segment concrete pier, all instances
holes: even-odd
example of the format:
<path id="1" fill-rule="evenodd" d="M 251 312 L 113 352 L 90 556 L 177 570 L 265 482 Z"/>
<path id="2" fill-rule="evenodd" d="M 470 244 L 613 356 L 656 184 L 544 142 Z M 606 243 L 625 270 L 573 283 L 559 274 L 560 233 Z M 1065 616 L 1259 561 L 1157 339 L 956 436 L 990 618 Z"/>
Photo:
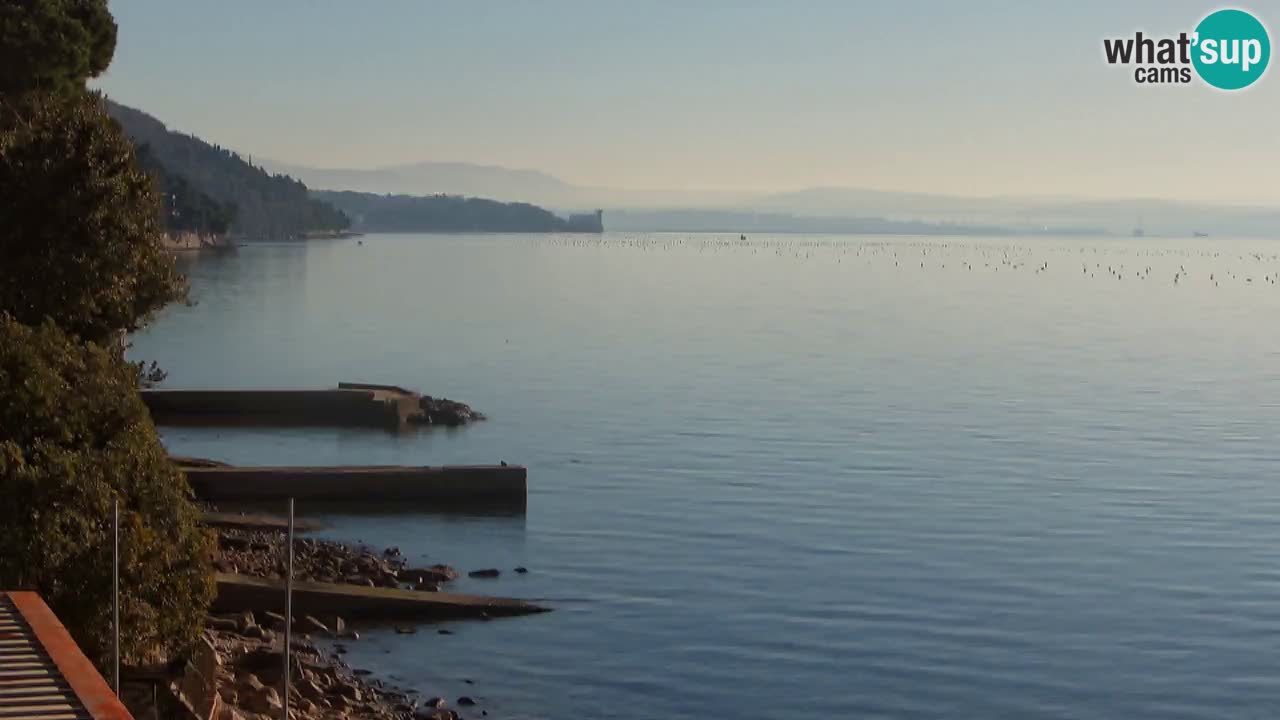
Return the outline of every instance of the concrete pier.
<path id="1" fill-rule="evenodd" d="M 413 618 L 428 620 L 526 615 L 545 612 L 549 609 L 523 600 L 438 592 L 430 592 L 294 580 L 293 586 L 293 610 L 296 615 L 337 615 L 347 618 L 380 619 Z M 236 574 L 217 573 L 217 593 L 214 609 L 221 612 L 237 612 L 243 610 L 280 612 L 284 602 L 283 581 Z"/>
<path id="2" fill-rule="evenodd" d="M 182 467 L 195 494 L 205 500 L 246 500 L 294 498 L 298 500 L 358 502 L 415 501 L 466 504 L 496 504 L 524 507 L 527 493 L 527 468 L 514 465 L 477 465 L 473 466 L 344 466 L 322 467 Z"/>
<path id="3" fill-rule="evenodd" d="M 240 424 L 361 426 L 397 429 L 405 426 L 421 410 L 419 394 L 398 387 L 348 383 L 341 383 L 338 388 L 315 390 L 190 390 L 146 389 L 139 391 L 156 424 L 236 425 Z"/>

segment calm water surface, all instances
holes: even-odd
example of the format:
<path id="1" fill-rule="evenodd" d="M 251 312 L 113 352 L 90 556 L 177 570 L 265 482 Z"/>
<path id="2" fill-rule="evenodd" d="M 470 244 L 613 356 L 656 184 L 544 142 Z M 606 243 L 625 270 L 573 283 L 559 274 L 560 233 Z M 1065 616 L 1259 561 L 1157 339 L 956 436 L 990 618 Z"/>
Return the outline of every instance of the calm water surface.
<path id="1" fill-rule="evenodd" d="M 1280 368 L 1280 244 L 1219 239 L 960 239 L 610 234 L 603 236 L 395 236 L 245 248 L 237 256 L 184 261 L 198 305 L 170 310 L 135 342 L 134 356 L 157 360 L 171 372 L 167 387 L 322 387 L 343 380 L 398 383 L 469 402 L 492 419 L 461 430 L 392 435 L 369 431 L 165 429 L 172 450 L 248 464 L 523 462 L 530 467 L 529 512 L 519 517 L 407 514 L 333 516 L 335 537 L 401 547 L 410 558 L 472 568 L 529 566 L 530 574 L 458 582 L 463 589 L 547 599 L 557 611 L 533 618 L 452 624 L 453 636 L 374 629 L 351 647 L 350 662 L 427 694 L 474 695 L 492 718 L 1275 718 L 1280 712 Z"/>

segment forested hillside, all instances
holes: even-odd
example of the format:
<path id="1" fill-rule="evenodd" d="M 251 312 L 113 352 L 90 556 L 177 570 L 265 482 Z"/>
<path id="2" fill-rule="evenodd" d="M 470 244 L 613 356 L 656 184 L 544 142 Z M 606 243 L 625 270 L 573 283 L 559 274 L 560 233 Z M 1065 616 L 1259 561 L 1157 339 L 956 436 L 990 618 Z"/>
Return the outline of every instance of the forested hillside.
<path id="1" fill-rule="evenodd" d="M 540 207 L 525 203 L 507 203 L 484 199 L 442 195 L 425 196 L 383 195 L 346 191 L 314 191 L 313 195 L 337 207 L 354 221 L 357 229 L 372 232 L 602 232 L 600 214 L 573 215 L 566 219 Z"/>
<path id="2" fill-rule="evenodd" d="M 208 196 L 218 204 L 234 207 L 234 215 L 230 219 L 230 232 L 251 239 L 282 239 L 343 230 L 350 226 L 349 220 L 343 213 L 328 203 L 311 197 L 304 184 L 286 175 L 273 175 L 253 165 L 232 151 L 206 142 L 196 137 L 169 130 L 162 122 L 144 112 L 108 101 L 108 110 L 139 148 L 146 148 L 147 162 L 160 166 L 171 183 L 184 183 L 192 189 Z M 188 195 L 188 199 L 199 204 L 194 195 Z"/>
<path id="3" fill-rule="evenodd" d="M 227 234 L 236 215 L 236 207 L 228 203 L 222 203 L 194 187 L 185 177 L 171 173 L 157 160 L 149 145 L 141 145 L 136 152 L 139 165 L 154 178 L 161 197 L 161 213 L 165 229 L 171 232 L 189 231 L 204 234 Z"/>

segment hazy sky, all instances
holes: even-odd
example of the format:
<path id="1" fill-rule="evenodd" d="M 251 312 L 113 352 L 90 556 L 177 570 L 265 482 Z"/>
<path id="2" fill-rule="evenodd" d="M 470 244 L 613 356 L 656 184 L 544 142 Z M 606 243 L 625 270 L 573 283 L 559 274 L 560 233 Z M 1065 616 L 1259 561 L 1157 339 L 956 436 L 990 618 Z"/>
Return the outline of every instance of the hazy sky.
<path id="1" fill-rule="evenodd" d="M 1103 37 L 1187 31 L 1220 3 L 1159 0 L 857 2 L 853 0 L 752 2 L 604 0 L 515 2 L 303 0 L 111 0 L 120 31 L 115 61 L 97 85 L 121 102 L 144 109 L 173 127 L 255 156 L 312 166 L 365 167 L 425 160 L 451 160 L 540 169 L 577 184 L 629 188 L 780 190 L 829 185 L 966 194 L 1045 194 L 1146 196 L 1248 203 L 1280 203 L 1280 58 L 1259 83 L 1244 92 L 1222 93 L 1202 85 L 1144 86 L 1134 83 L 1131 69 L 1108 66 L 1101 55 Z M 1273 44 L 1280 24 L 1280 3 L 1243 4 L 1271 27 Z"/>

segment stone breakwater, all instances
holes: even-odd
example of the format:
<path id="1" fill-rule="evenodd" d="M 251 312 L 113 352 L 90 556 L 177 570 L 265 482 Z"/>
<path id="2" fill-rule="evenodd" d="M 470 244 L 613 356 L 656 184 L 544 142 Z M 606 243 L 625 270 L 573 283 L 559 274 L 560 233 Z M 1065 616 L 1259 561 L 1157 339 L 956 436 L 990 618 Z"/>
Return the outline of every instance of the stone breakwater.
<path id="1" fill-rule="evenodd" d="M 384 686 L 383 682 L 363 677 L 347 665 L 336 652 L 327 655 L 315 645 L 311 634 L 331 634 L 336 631 L 354 639 L 357 635 L 346 630 L 340 618 L 330 618 L 327 623 L 306 616 L 296 623 L 292 642 L 290 703 L 292 715 L 308 718 L 380 718 L 401 720 L 415 717 L 442 720 L 457 718 L 456 713 L 418 713 L 418 703 L 406 692 Z M 255 720 L 280 717 L 283 701 L 281 694 L 283 668 L 282 643 L 284 618 L 279 615 L 255 617 L 253 613 L 246 612 L 236 615 L 210 616 L 205 639 L 217 652 L 217 693 L 220 703 L 219 720 Z"/>
<path id="2" fill-rule="evenodd" d="M 437 592 L 441 585 L 458 578 L 459 572 L 448 566 L 439 564 L 421 567 L 410 567 L 396 548 L 388 548 L 380 553 L 367 548 L 360 548 L 337 542 L 310 538 L 294 539 L 294 578 L 299 579 L 377 587 L 398 588 Z M 272 579 L 284 578 L 286 563 L 284 533 L 277 530 L 263 529 L 223 528 L 218 531 L 219 554 L 214 565 L 220 572 L 237 573 Z"/>
<path id="3" fill-rule="evenodd" d="M 335 389 L 177 389 L 143 388 L 140 394 L 155 422 L 160 425 L 218 426 L 223 425 L 281 425 L 378 426 L 397 431 L 409 425 L 424 425 L 454 427 L 484 419 L 484 415 L 464 403 L 425 395 L 397 386 L 362 383 L 341 382 Z"/>
<path id="4" fill-rule="evenodd" d="M 450 701 L 440 697 L 418 697 L 412 692 L 387 685 L 343 661 L 348 644 L 360 641 L 360 634 L 340 616 L 299 615 L 293 621 L 290 707 L 293 718 L 372 718 L 380 720 L 459 720 L 460 714 L 449 705 L 467 709 L 473 718 L 488 715 L 473 697 L 463 696 Z M 217 655 L 209 674 L 215 677 L 219 703 L 218 720 L 262 720 L 278 718 L 282 712 L 283 634 L 286 619 L 276 612 L 240 612 L 209 615 L 204 641 Z M 460 576 L 450 565 L 409 566 L 396 547 L 379 551 L 322 539 L 294 538 L 294 574 L 296 579 L 433 592 Z M 279 529 L 219 527 L 216 566 L 220 571 L 276 579 L 284 576 L 286 537 Z M 498 569 L 483 568 L 467 573 L 472 577 L 496 577 Z M 328 653 L 316 646 L 319 637 L 333 648 Z M 397 626 L 397 632 L 416 633 L 413 626 Z M 452 634 L 441 628 L 439 635 Z M 515 573 L 528 572 L 521 566 Z"/>

